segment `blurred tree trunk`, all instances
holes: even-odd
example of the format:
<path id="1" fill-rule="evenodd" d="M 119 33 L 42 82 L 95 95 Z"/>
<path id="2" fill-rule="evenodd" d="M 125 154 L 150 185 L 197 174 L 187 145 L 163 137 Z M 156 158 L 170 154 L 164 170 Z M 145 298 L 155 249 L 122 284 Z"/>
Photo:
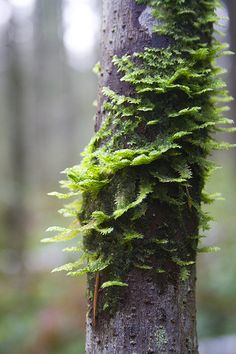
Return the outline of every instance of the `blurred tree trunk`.
<path id="1" fill-rule="evenodd" d="M 50 180 L 49 176 L 53 176 L 73 161 L 75 138 L 74 134 L 75 130 L 75 122 L 74 97 L 71 86 L 70 77 L 71 72 L 68 66 L 63 40 L 63 0 L 37 0 L 35 5 L 34 22 L 34 114 L 35 127 L 34 136 L 37 148 L 35 152 L 35 161 L 38 166 L 35 166 L 36 178 L 41 186 L 48 188 L 47 184 Z"/>
<path id="2" fill-rule="evenodd" d="M 9 233 L 7 239 L 8 246 L 13 253 L 10 261 L 13 268 L 19 274 L 24 275 L 25 266 L 24 253 L 26 245 L 27 231 L 27 223 L 25 199 L 26 197 L 26 171 L 25 166 L 26 162 L 25 137 L 24 101 L 24 83 L 20 55 L 17 32 L 17 23 L 14 14 L 8 24 L 6 35 L 7 77 L 7 85 L 6 100 L 8 105 L 9 121 L 11 147 L 10 156 L 12 178 L 11 183 L 12 188 L 11 193 L 11 201 L 9 209 L 7 213 L 7 221 Z M 22 277 L 20 277 L 20 282 L 22 281 Z"/>
<path id="3" fill-rule="evenodd" d="M 112 317 L 106 313 L 99 313 L 96 325 L 94 327 L 92 311 L 88 311 L 87 320 L 87 338 L 86 353 L 91 354 L 135 354 L 161 353 L 194 354 L 198 353 L 197 345 L 196 324 L 195 293 L 195 265 L 190 267 L 190 275 L 187 281 L 182 282 L 177 271 L 169 262 L 167 273 L 157 275 L 154 269 L 149 271 L 143 271 L 139 269 L 133 269 L 128 275 L 126 281 L 128 285 L 125 299 L 119 303 L 117 310 Z M 100 88 L 98 103 L 98 111 L 96 123 L 96 131 L 100 128 L 104 116 L 101 108 L 103 99 L 101 92 L 101 88 L 106 86 L 123 95 L 129 95 L 130 89 L 127 84 L 121 81 L 116 69 L 110 61 L 115 54 L 119 56 L 141 51 L 146 47 L 163 47 L 163 38 L 155 36 L 150 37 L 149 33 L 142 29 L 138 19 L 145 9 L 147 5 L 137 5 L 136 0 L 103 0 L 102 44 L 101 53 L 101 61 L 102 73 L 100 81 Z M 168 224 L 172 217 L 166 210 L 159 210 L 160 206 L 153 206 L 153 213 L 145 216 L 150 224 L 150 229 L 145 236 L 150 237 L 149 233 L 155 228 L 152 214 L 162 215 L 163 219 Z M 193 219 L 187 227 L 190 234 L 197 228 Z M 93 292 L 94 282 L 89 282 L 89 292 Z M 181 236 L 181 227 L 176 224 L 176 228 Z M 171 278 L 166 274 L 172 274 Z"/>

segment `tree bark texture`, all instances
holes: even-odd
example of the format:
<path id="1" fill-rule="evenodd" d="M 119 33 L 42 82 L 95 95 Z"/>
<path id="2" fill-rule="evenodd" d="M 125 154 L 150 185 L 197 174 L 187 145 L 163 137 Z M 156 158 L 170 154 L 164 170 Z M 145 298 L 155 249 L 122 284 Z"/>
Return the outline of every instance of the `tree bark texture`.
<path id="1" fill-rule="evenodd" d="M 198 353 L 197 345 L 195 296 L 195 264 L 190 267 L 190 275 L 187 281 L 183 282 L 179 279 L 178 270 L 172 264 L 167 262 L 166 266 L 169 272 L 157 275 L 153 270 L 132 269 L 126 279 L 128 286 L 124 291 L 124 296 L 113 315 L 109 315 L 105 313 L 99 313 L 95 326 L 93 322 L 93 317 L 90 303 L 87 318 L 87 335 L 86 354 L 159 354 L 163 353 L 194 354 Z M 146 47 L 164 48 L 171 43 L 169 39 L 151 33 L 152 21 L 146 5 L 137 5 L 136 0 L 103 0 L 102 46 L 101 51 L 101 63 L 102 71 L 99 86 L 98 109 L 96 123 L 96 131 L 100 128 L 104 115 L 102 110 L 103 96 L 101 92 L 102 87 L 107 86 L 116 92 L 123 95 L 129 95 L 133 88 L 126 83 L 120 81 L 120 76 L 112 62 L 113 55 L 120 56 L 142 51 Z M 153 212 L 146 216 L 148 226 L 144 226 L 145 237 L 149 237 L 161 223 L 169 222 L 173 215 L 167 210 L 163 210 L 158 203 L 151 208 Z M 197 221 L 190 217 L 186 209 L 186 227 L 189 234 L 197 233 Z M 181 226 L 177 224 L 173 226 L 178 230 L 177 234 L 182 237 Z M 89 283 L 89 290 L 93 290 L 94 283 Z M 98 301 L 103 297 L 100 291 Z M 154 263 L 158 266 L 158 259 Z"/>

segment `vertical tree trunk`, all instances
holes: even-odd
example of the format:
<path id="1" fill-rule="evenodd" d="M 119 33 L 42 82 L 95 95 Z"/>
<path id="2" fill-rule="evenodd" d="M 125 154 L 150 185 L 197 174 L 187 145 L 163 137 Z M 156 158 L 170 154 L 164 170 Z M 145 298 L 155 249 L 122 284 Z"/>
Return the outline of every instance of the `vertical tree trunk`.
<path id="1" fill-rule="evenodd" d="M 12 205 L 9 207 L 7 220 L 8 224 L 9 235 L 7 235 L 7 241 L 8 247 L 15 253 L 11 261 L 20 276 L 19 281 L 20 286 L 23 285 L 22 281 L 25 274 L 25 251 L 27 239 L 27 213 L 25 200 L 26 188 L 26 184 L 25 165 L 26 161 L 25 138 L 25 128 L 24 111 L 23 107 L 24 103 L 24 83 L 21 64 L 19 47 L 17 41 L 17 23 L 15 18 L 13 15 L 8 26 L 7 36 L 6 40 L 7 44 L 8 80 L 7 87 L 7 99 L 9 110 L 9 121 L 11 136 L 11 160 L 10 158 L 12 177 Z"/>
<path id="2" fill-rule="evenodd" d="M 163 353 L 194 354 L 198 353 L 197 345 L 196 324 L 195 293 L 195 265 L 189 266 L 190 274 L 188 281 L 181 282 L 178 269 L 170 262 L 165 265 L 169 272 L 157 274 L 155 270 L 148 270 L 135 269 L 131 270 L 126 279 L 128 286 L 124 291 L 124 295 L 113 315 L 99 313 L 95 327 L 90 303 L 87 319 L 87 340 L 86 353 L 91 354 L 132 354 Z M 112 57 L 116 55 L 120 56 L 142 51 L 146 47 L 164 48 L 171 43 L 168 38 L 159 36 L 151 33 L 154 21 L 146 5 L 138 5 L 135 0 L 103 0 L 103 10 L 101 68 L 102 68 L 96 125 L 96 131 L 100 128 L 104 115 L 101 107 L 104 99 L 101 91 L 101 87 L 108 86 L 118 94 L 127 95 L 133 90 L 130 86 L 120 80 L 120 75 L 112 63 Z M 145 237 L 149 237 L 161 223 L 174 224 L 175 217 L 171 210 L 164 210 L 157 202 L 146 217 L 148 227 L 145 230 Z M 198 226 L 195 218 L 191 216 L 186 206 L 186 217 L 188 221 L 185 226 L 189 234 L 196 234 Z M 175 224 L 178 237 L 184 237 L 181 225 Z M 89 281 L 89 291 L 93 291 L 95 282 Z M 158 260 L 154 260 L 155 268 L 161 265 Z M 99 299 L 102 300 L 102 293 L 99 291 Z"/>
<path id="3" fill-rule="evenodd" d="M 87 325 L 87 345 L 86 352 L 90 354 L 96 354 L 100 353 L 107 354 L 120 353 L 131 354 L 135 353 L 140 354 L 163 353 L 193 354 L 198 353 L 197 346 L 196 323 L 195 294 L 195 271 L 193 266 L 189 278 L 184 284 L 179 278 L 177 273 L 173 275 L 172 281 L 165 275 L 157 277 L 154 272 L 146 272 L 139 270 L 135 270 L 131 271 L 126 281 L 129 287 L 126 293 L 125 300 L 121 302 L 115 315 L 109 318 L 106 316 L 99 316 L 97 324 L 95 328 L 90 314 L 88 314 Z"/>
<path id="4" fill-rule="evenodd" d="M 38 185 L 44 186 L 50 181 L 48 176 L 53 175 L 64 168 L 68 161 L 68 156 L 71 156 L 71 161 L 73 161 L 75 121 L 75 116 L 72 87 L 71 88 L 70 76 L 71 72 L 66 61 L 66 54 L 63 42 L 63 0 L 55 0 L 49 1 L 43 0 L 39 0 L 35 2 L 34 23 L 34 104 L 33 108 L 34 126 L 33 138 L 37 145 L 37 150 L 32 152 L 32 160 L 33 170 L 37 171 L 34 177 Z M 47 159 L 45 159 L 45 151 L 47 151 Z M 44 144 L 42 144 L 42 135 L 44 139 Z M 41 166 L 39 170 L 38 166 Z"/>
<path id="5" fill-rule="evenodd" d="M 104 354 L 122 353 L 129 354 L 163 353 L 198 354 L 196 327 L 195 292 L 195 264 L 200 230 L 208 229 L 209 216 L 201 209 L 202 203 L 211 203 L 215 197 L 203 192 L 204 182 L 215 167 L 207 157 L 212 150 L 231 147 L 228 143 L 218 144 L 212 134 L 216 131 L 233 131 L 217 126 L 232 122 L 222 117 L 223 108 L 216 103 L 228 100 L 224 82 L 217 77 L 220 70 L 214 63 L 222 48 L 213 36 L 217 1 L 189 0 L 103 0 L 102 54 L 101 68 L 97 66 L 100 82 L 96 128 L 97 132 L 85 150 L 81 164 L 66 170 L 67 180 L 61 182 L 63 187 L 69 189 L 69 193 L 52 193 L 62 199 L 80 194 L 82 198 L 63 209 L 64 216 L 76 217 L 67 229 L 53 228 L 49 231 L 63 231 L 46 241 L 65 241 L 83 234 L 82 242 L 66 251 L 78 252 L 79 260 L 60 267 L 54 271 L 65 270 L 68 275 L 76 276 L 88 273 L 87 353 Z M 206 246 L 201 251 L 210 251 Z"/>

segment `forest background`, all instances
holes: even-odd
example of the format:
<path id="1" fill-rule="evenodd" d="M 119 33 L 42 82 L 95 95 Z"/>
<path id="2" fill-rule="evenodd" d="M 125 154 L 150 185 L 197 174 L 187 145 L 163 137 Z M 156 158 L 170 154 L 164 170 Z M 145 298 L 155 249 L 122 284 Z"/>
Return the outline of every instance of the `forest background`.
<path id="1" fill-rule="evenodd" d="M 96 98 L 97 78 L 92 72 L 93 65 L 99 60 L 99 49 L 101 0 L 0 0 L 0 220 L 0 353 L 23 354 L 84 354 L 86 299 L 86 278 L 72 279 L 61 274 L 50 274 L 51 269 L 69 260 L 68 255 L 61 253 L 62 245 L 47 245 L 40 243 L 48 226 L 66 223 L 56 210 L 62 207 L 62 203 L 46 194 L 57 189 L 61 171 L 79 162 L 81 152 L 93 134 L 95 108 L 92 104 Z M 216 354 L 220 344 L 229 351 L 236 347 L 236 241 L 236 220 L 235 216 L 236 204 L 236 151 L 216 152 L 213 158 L 222 168 L 217 170 L 208 183 L 208 190 L 221 192 L 226 201 L 218 201 L 207 209 L 215 217 L 205 243 L 221 247 L 221 253 L 198 256 L 198 279 L 197 292 L 198 314 L 198 331 L 201 345 L 199 354 Z M 218 14 L 225 16 L 220 23 L 220 30 L 226 34 L 222 41 L 228 41 L 232 50 L 236 50 L 236 0 L 226 0 Z M 227 69 L 226 79 L 232 96 L 236 97 L 236 55 L 221 59 L 221 65 Z M 236 117 L 236 102 L 231 104 L 231 111 L 227 113 L 230 118 Z M 230 141 L 236 143 L 236 135 L 231 134 Z"/>

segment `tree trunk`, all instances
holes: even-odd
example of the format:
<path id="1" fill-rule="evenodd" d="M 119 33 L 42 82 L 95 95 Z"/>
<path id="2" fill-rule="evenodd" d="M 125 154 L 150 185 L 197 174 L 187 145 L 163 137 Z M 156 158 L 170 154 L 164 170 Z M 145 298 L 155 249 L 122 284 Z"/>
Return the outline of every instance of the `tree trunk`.
<path id="1" fill-rule="evenodd" d="M 167 272 L 159 275 L 153 270 L 132 269 L 129 273 L 126 280 L 128 287 L 124 291 L 124 296 L 112 315 L 101 312 L 98 316 L 95 326 L 90 302 L 87 318 L 87 338 L 86 353 L 91 354 L 131 354 L 164 353 L 193 354 L 198 353 L 196 327 L 195 288 L 195 264 L 189 267 L 190 277 L 184 282 L 180 281 L 179 270 L 172 263 L 167 261 L 166 264 Z M 129 95 L 132 89 L 128 84 L 120 80 L 120 76 L 111 60 L 115 54 L 119 56 L 143 51 L 144 47 L 164 48 L 170 44 L 170 40 L 150 32 L 154 23 L 148 7 L 144 5 L 138 5 L 135 0 L 103 0 L 103 10 L 101 64 L 102 71 L 99 86 L 98 110 L 96 124 L 96 130 L 100 129 L 104 116 L 102 105 L 104 98 L 101 92 L 102 87 L 107 86 L 116 92 L 123 95 Z M 146 217 L 148 227 L 145 228 L 145 237 L 149 237 L 161 223 L 174 223 L 175 217 L 172 210 L 165 209 L 157 203 Z M 189 224 L 185 226 L 190 234 L 196 233 L 198 225 L 195 218 L 190 215 L 186 207 L 186 215 Z M 182 225 L 174 224 L 179 238 L 183 235 Z M 89 281 L 89 291 L 93 291 L 95 282 Z M 162 265 L 156 259 L 154 263 L 156 267 Z M 102 300 L 102 292 L 99 292 L 98 301 Z M 154 214 L 159 216 L 153 218 Z"/>
<path id="2" fill-rule="evenodd" d="M 138 270 L 131 271 L 126 281 L 129 285 L 125 300 L 120 303 L 119 308 L 113 317 L 109 317 L 100 315 L 95 329 L 89 313 L 87 321 L 87 353 L 101 353 L 105 354 L 120 353 L 131 354 L 135 353 L 139 354 L 164 353 L 193 354 L 197 353 L 196 316 L 195 303 L 195 271 L 192 267 L 190 278 L 184 284 L 177 275 L 171 282 L 165 275 L 157 277 L 153 272 L 146 272 Z"/>
<path id="3" fill-rule="evenodd" d="M 6 40 L 7 44 L 8 81 L 7 84 L 7 99 L 9 111 L 9 119 L 11 147 L 11 158 L 10 158 L 12 177 L 12 186 L 11 191 L 12 195 L 12 203 L 9 208 L 7 215 L 7 220 L 9 233 L 7 236 L 7 244 L 13 253 L 11 264 L 12 268 L 17 270 L 19 285 L 23 287 L 23 282 L 25 275 L 25 251 L 27 240 L 27 219 L 26 196 L 26 175 L 25 171 L 26 157 L 25 135 L 24 104 L 24 84 L 22 68 L 20 58 L 20 53 L 19 46 L 17 42 L 17 23 L 16 19 L 13 15 L 9 22 Z"/>
<path id="4" fill-rule="evenodd" d="M 34 178 L 43 189 L 51 181 L 49 177 L 54 175 L 64 168 L 68 161 L 69 155 L 72 163 L 75 143 L 74 133 L 75 129 L 75 113 L 72 88 L 70 80 L 70 69 L 66 61 L 66 54 L 63 42 L 63 21 L 62 17 L 63 9 L 63 0 L 55 0 L 49 1 L 43 0 L 39 0 L 35 2 L 34 23 L 34 89 L 34 100 L 33 104 L 34 130 L 32 136 L 37 147 L 32 153 L 32 161 L 33 171 L 36 171 Z M 41 143 L 43 135 L 44 139 L 44 144 Z M 47 151 L 47 157 L 45 160 L 45 151 Z"/>

